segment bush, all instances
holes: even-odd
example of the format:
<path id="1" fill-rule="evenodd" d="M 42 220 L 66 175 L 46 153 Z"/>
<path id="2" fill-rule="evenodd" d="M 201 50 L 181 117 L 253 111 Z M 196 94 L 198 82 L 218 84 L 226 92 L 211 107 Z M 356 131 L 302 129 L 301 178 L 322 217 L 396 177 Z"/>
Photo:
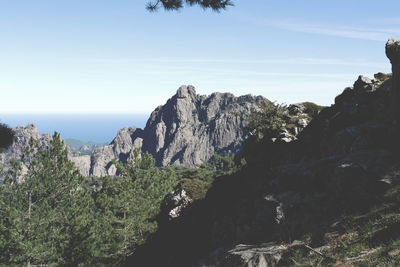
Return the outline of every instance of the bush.
<path id="1" fill-rule="evenodd" d="M 207 183 L 198 179 L 190 179 L 184 178 L 179 182 L 179 186 L 184 190 L 186 191 L 190 198 L 196 201 L 196 200 L 204 199 L 209 188 L 210 190 L 211 184 Z"/>
<path id="2" fill-rule="evenodd" d="M 277 136 L 287 121 L 291 120 L 288 114 L 286 105 L 275 104 L 272 102 L 264 102 L 259 105 L 259 110 L 252 112 L 250 116 L 247 119 L 248 124 L 246 128 L 254 136 L 259 140 L 265 138 L 269 139 Z"/>
<path id="3" fill-rule="evenodd" d="M 321 106 L 316 104 L 312 102 L 302 102 L 304 103 L 300 103 L 305 107 L 305 113 L 307 113 L 311 118 L 315 118 L 321 110 L 325 108 L 325 106 Z"/>
<path id="4" fill-rule="evenodd" d="M 0 149 L 2 148 L 6 148 L 10 145 L 12 144 L 14 137 L 14 133 L 7 125 L 0 123 Z"/>

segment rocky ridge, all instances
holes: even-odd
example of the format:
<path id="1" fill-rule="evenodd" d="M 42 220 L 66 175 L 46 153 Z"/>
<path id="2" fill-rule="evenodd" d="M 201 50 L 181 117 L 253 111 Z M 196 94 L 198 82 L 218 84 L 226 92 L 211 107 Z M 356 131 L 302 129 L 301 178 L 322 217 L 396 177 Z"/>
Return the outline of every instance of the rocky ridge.
<path id="1" fill-rule="evenodd" d="M 268 101 L 264 97 L 248 95 L 237 97 L 228 93 L 214 93 L 208 96 L 196 94 L 195 88 L 189 85 L 180 87 L 175 95 L 167 101 L 165 105 L 157 107 L 150 116 L 144 129 L 133 127 L 121 129 L 110 145 L 97 149 L 92 154 L 89 174 L 94 176 L 109 175 L 116 175 L 116 169 L 111 161 L 116 160 L 126 162 L 135 148 L 142 148 L 142 152 L 148 152 L 154 156 L 157 166 L 173 165 L 177 166 L 194 167 L 209 160 L 215 153 L 224 154 L 237 153 L 240 149 L 241 145 L 248 133 L 243 129 L 246 124 L 244 118 L 257 108 L 261 102 Z"/>

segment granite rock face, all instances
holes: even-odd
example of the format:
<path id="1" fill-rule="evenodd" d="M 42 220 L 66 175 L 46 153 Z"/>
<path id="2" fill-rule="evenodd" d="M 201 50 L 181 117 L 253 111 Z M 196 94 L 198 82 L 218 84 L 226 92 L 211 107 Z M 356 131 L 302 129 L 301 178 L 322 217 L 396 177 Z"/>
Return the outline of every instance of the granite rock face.
<path id="1" fill-rule="evenodd" d="M 393 75 L 392 84 L 393 89 L 392 92 L 392 99 L 391 106 L 393 115 L 393 119 L 394 123 L 399 130 L 400 128 L 400 40 L 390 39 L 386 45 L 386 54 L 390 61 L 392 65 L 392 71 Z"/>
<path id="2" fill-rule="evenodd" d="M 69 159 L 73 162 L 74 162 L 76 166 L 80 171 L 83 176 L 89 176 L 90 172 L 91 155 L 80 155 L 78 156 L 70 156 Z"/>
<path id="3" fill-rule="evenodd" d="M 117 135 L 114 139 L 109 145 L 96 149 L 92 154 L 90 158 L 90 166 L 89 175 L 98 176 L 113 175 L 117 175 L 117 170 L 115 166 L 112 162 L 115 160 L 119 161 L 126 162 L 135 148 L 139 148 L 142 146 L 142 142 L 143 130 L 139 129 L 135 127 L 127 127 L 120 130 Z"/>
<path id="4" fill-rule="evenodd" d="M 6 150 L 0 153 L 0 165 L 4 167 L 4 171 L 7 171 L 10 167 L 9 161 L 12 159 L 20 160 L 21 159 L 25 149 L 28 145 L 31 138 L 33 138 L 38 141 L 39 149 L 45 149 L 49 146 L 51 138 L 50 134 L 40 134 L 38 130 L 34 124 L 28 124 L 26 127 L 20 126 L 12 128 L 14 132 L 14 141 L 12 145 Z M 22 172 L 23 174 L 26 170 L 26 166 L 21 166 L 23 167 Z"/>
<path id="5" fill-rule="evenodd" d="M 166 104 L 157 108 L 151 115 L 144 130 L 145 134 L 143 141 L 143 150 L 151 153 L 156 158 L 156 164 L 161 166 L 172 165 L 177 165 L 189 167 L 194 167 L 199 164 L 203 163 L 212 157 L 214 153 L 225 154 L 238 152 L 247 133 L 243 129 L 246 123 L 238 114 L 244 116 L 249 115 L 251 111 L 258 108 L 258 104 L 267 100 L 260 96 L 257 97 L 249 95 L 238 97 L 228 93 L 214 93 L 209 96 L 203 96 L 197 95 L 194 86 L 180 86 L 175 96 L 168 100 Z"/>
<path id="6" fill-rule="evenodd" d="M 91 165 L 89 174 L 94 176 L 111 175 L 117 174 L 116 168 L 112 163 L 113 159 L 123 162 L 127 162 L 135 148 L 142 148 L 142 152 L 149 152 L 156 160 L 156 166 L 172 165 L 190 167 L 194 167 L 209 160 L 215 153 L 224 154 L 237 153 L 248 133 L 243 129 L 246 124 L 244 118 L 257 108 L 260 103 L 268 100 L 263 97 L 248 95 L 237 97 L 228 93 L 214 93 L 208 96 L 196 94 L 195 88 L 189 85 L 180 87 L 175 95 L 167 101 L 165 105 L 157 107 L 150 116 L 144 130 L 133 127 L 121 129 L 110 144 L 95 150 L 91 156 Z"/>

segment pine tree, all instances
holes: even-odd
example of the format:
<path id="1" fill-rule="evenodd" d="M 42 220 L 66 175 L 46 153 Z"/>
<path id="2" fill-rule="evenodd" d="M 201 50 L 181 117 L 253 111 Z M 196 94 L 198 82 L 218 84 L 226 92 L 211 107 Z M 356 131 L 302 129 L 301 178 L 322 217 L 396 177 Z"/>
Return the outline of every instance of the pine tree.
<path id="1" fill-rule="evenodd" d="M 68 160 L 68 152 L 59 134 L 55 133 L 48 148 L 31 154 L 28 152 L 35 151 L 35 142 L 31 141 L 24 157 L 24 162 L 27 166 L 27 172 L 19 183 L 15 178 L 19 171 L 17 167 L 14 174 L 9 175 L 1 188 L 0 197 L 1 214 L 0 251 L 7 251 L 0 258 L 1 264 L 12 265 L 75 265 L 87 261 L 91 248 L 91 226 L 93 222 L 92 201 L 89 191 L 84 184 L 84 178 L 72 162 Z"/>
<path id="2" fill-rule="evenodd" d="M 101 190 L 95 195 L 96 205 L 98 212 L 98 221 L 96 225 L 96 237 L 102 241 L 98 243 L 97 257 L 99 261 L 105 263 L 117 263 L 122 261 L 134 252 L 137 246 L 143 244 L 149 235 L 157 229 L 157 226 L 155 218 L 159 211 L 160 204 L 165 195 L 173 189 L 177 182 L 175 173 L 168 169 L 161 169 L 154 166 L 155 160 L 149 153 L 141 154 L 139 149 L 132 154 L 132 158 L 128 164 L 124 164 L 116 163 L 122 176 L 118 177 L 105 177 L 102 181 Z"/>
<path id="3" fill-rule="evenodd" d="M 8 146 L 12 144 L 14 137 L 14 133 L 11 128 L 9 128 L 6 124 L 0 123 L 0 151 L 1 153 L 1 149 L 7 148 Z"/>

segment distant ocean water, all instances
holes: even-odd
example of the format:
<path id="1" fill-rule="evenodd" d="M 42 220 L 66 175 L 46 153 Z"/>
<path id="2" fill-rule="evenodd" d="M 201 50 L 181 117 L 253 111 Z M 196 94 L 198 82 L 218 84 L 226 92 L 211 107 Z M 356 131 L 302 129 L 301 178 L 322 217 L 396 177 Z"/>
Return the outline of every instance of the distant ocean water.
<path id="1" fill-rule="evenodd" d="M 53 134 L 55 130 L 60 133 L 62 138 L 67 139 L 72 138 L 87 142 L 92 141 L 98 143 L 110 143 L 116 135 L 119 129 L 130 126 L 135 126 L 143 129 L 150 114 L 114 114 L 110 115 L 104 114 L 23 114 L 0 114 L 0 122 L 8 124 L 10 127 L 19 126 L 25 126 L 29 123 L 32 123 L 36 125 L 40 133 L 48 133 Z"/>

